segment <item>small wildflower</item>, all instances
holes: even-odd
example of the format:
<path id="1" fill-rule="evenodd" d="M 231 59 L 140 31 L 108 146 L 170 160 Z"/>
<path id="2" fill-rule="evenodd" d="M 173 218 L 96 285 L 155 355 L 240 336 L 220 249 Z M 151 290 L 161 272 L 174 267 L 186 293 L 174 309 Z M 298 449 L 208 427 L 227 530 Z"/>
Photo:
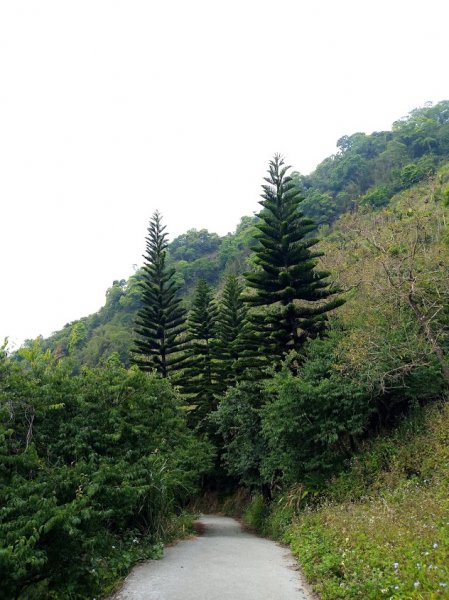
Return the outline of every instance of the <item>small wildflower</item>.
<path id="1" fill-rule="evenodd" d="M 444 582 L 442 582 L 438 585 L 440 585 L 440 587 L 446 588 L 448 584 Z"/>
<path id="2" fill-rule="evenodd" d="M 413 585 L 416 590 L 420 585 L 420 582 L 419 581 L 415 581 Z"/>
<path id="3" fill-rule="evenodd" d="M 418 569 L 421 568 L 421 563 L 416 563 L 416 566 Z"/>
<path id="4" fill-rule="evenodd" d="M 134 538 L 133 541 L 133 543 L 138 544 L 136 543 L 140 543 L 139 542 L 137 538 Z"/>
<path id="5" fill-rule="evenodd" d="M 438 544 L 436 543 L 434 543 L 433 546 L 434 549 L 438 548 Z"/>
<path id="6" fill-rule="evenodd" d="M 112 548 L 114 549 L 117 547 L 114 545 L 112 545 Z"/>
<path id="7" fill-rule="evenodd" d="M 398 570 L 399 566 L 399 563 L 397 562 L 395 562 L 394 565 L 393 564 L 395 570 Z"/>
<path id="8" fill-rule="evenodd" d="M 395 585 L 394 588 L 396 590 L 400 589 L 399 588 L 399 585 Z"/>

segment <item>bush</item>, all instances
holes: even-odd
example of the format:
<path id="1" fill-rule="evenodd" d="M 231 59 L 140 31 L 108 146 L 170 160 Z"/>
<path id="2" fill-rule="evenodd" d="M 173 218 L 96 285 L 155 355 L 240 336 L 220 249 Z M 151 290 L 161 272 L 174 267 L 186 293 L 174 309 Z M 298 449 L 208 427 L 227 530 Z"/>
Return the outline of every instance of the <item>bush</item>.
<path id="1" fill-rule="evenodd" d="M 259 406 L 263 401 L 263 386 L 254 382 L 243 382 L 229 389 L 211 418 L 224 442 L 224 448 L 222 456 L 224 465 L 229 474 L 238 478 L 241 483 L 250 488 L 259 487 L 263 482 L 260 469 L 262 458 L 266 452 L 266 447 L 261 431 Z"/>
<path id="2" fill-rule="evenodd" d="M 428 177 L 435 172 L 435 160 L 432 156 L 426 155 L 415 162 L 407 164 L 401 169 L 400 178 L 403 188 L 408 188 Z"/>
<path id="3" fill-rule="evenodd" d="M 249 526 L 253 528 L 257 531 L 264 532 L 265 521 L 267 517 L 268 513 L 268 508 L 261 494 L 256 494 L 252 499 L 248 507 L 243 515 L 243 519 Z"/>
<path id="4" fill-rule="evenodd" d="M 2 358 L 2 378 L 0 384 L 0 504 L 3 508 L 0 514 L 0 593 L 1 597 L 40 598 L 85 598 L 99 593 L 125 572 L 135 560 L 157 554 L 161 541 L 169 532 L 173 514 L 197 489 L 198 477 L 211 466 L 211 450 L 207 443 L 196 440 L 187 427 L 175 393 L 168 382 L 133 368 L 125 370 L 113 356 L 102 368 L 84 369 L 80 375 L 71 378 L 69 365 L 53 362 L 49 354 L 32 348 L 21 357 L 20 365 Z"/>
<path id="5" fill-rule="evenodd" d="M 320 487 L 325 479 L 338 467 L 351 451 L 351 440 L 364 431 L 373 410 L 362 382 L 353 381 L 349 375 L 339 370 L 337 356 L 343 333 L 337 330 L 330 332 L 328 339 L 317 339 L 308 343 L 298 375 L 293 374 L 287 361 L 282 370 L 267 385 L 271 399 L 262 409 L 262 430 L 268 449 L 262 462 L 262 471 L 266 481 L 280 480 L 283 485 L 304 482 L 312 489 Z M 293 355 L 289 360 L 296 360 Z"/>
<path id="6" fill-rule="evenodd" d="M 365 205 L 374 208 L 381 208 L 387 206 L 391 198 L 394 194 L 387 186 L 383 185 L 376 187 L 362 196 L 361 196 L 359 201 L 361 205 Z"/>
<path id="7" fill-rule="evenodd" d="M 361 453 L 353 459 L 350 469 L 333 479 L 322 493 L 318 506 L 314 500 L 307 509 L 300 509 L 284 529 L 283 539 L 290 544 L 303 570 L 322 600 L 391 599 L 446 598 L 449 587 L 449 528 L 448 524 L 449 504 L 447 493 L 449 482 L 449 405 L 442 404 L 429 406 L 419 410 L 395 431 L 371 441 Z M 284 504 L 277 503 L 272 506 L 271 513 L 262 527 L 283 519 Z"/>

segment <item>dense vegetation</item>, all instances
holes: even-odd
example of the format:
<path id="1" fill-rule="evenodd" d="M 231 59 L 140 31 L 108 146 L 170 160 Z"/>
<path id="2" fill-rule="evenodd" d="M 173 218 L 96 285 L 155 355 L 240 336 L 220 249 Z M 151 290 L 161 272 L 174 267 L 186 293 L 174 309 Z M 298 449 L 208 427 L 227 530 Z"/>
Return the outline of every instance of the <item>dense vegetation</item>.
<path id="1" fill-rule="evenodd" d="M 338 152 L 327 158 L 309 175 L 293 174 L 293 178 L 304 197 L 301 208 L 305 216 L 313 218 L 316 224 L 326 228 L 342 215 L 363 207 L 381 208 L 387 206 L 394 195 L 415 185 L 435 173 L 443 162 L 449 160 L 449 100 L 414 110 L 409 115 L 395 122 L 391 131 L 355 134 L 343 137 L 337 142 Z M 117 351 L 123 363 L 129 366 L 132 343 L 132 329 L 136 313 L 141 305 L 140 281 L 143 273 L 140 269 L 127 280 L 114 281 L 106 294 L 106 304 L 97 313 L 68 324 L 43 343 L 61 356 L 70 354 L 76 366 L 87 365 L 96 366 L 102 357 Z M 197 281 L 202 279 L 219 290 L 227 274 L 239 275 L 252 268 L 251 249 L 253 243 L 255 217 L 243 217 L 235 232 L 222 237 L 204 230 L 191 230 L 175 239 L 169 244 L 167 262 L 176 269 L 176 281 L 181 287 L 181 294 L 189 308 Z"/>
<path id="2" fill-rule="evenodd" d="M 325 159 L 312 174 L 306 176 L 296 175 L 297 183 L 305 192 L 306 198 L 302 209 L 319 224 L 328 224 L 333 222 L 342 214 L 360 204 L 378 208 L 386 206 L 393 195 L 412 186 L 434 174 L 439 165 L 449 158 L 449 101 L 444 101 L 434 106 L 430 105 L 414 110 L 406 117 L 400 119 L 394 123 L 391 131 L 375 132 L 370 135 L 359 132 L 349 136 L 345 135 L 337 141 L 338 153 Z"/>
<path id="3" fill-rule="evenodd" d="M 449 586 L 449 504 L 447 491 L 449 484 L 449 412 L 447 404 L 439 404 L 416 410 L 398 429 L 367 443 L 351 461 L 349 469 L 329 481 L 319 494 L 311 495 L 304 485 L 296 485 L 278 496 L 277 501 L 267 508 L 261 496 L 255 496 L 245 514 L 245 520 L 263 533 L 290 544 L 305 573 L 322 600 L 355 599 L 377 600 L 381 598 L 420 599 L 446 598 Z"/>
<path id="4" fill-rule="evenodd" d="M 449 337 L 449 101 L 416 110 L 393 125 L 393 131 L 341 137 L 338 153 L 322 162 L 309 177 L 291 173 L 278 155 L 270 163 L 259 214 L 242 220 L 235 233 L 223 237 L 193 229 L 168 244 L 159 213 L 150 220 L 144 266 L 126 281 L 114 282 L 100 312 L 70 324 L 47 340 L 33 341 L 10 357 L 3 350 L 0 361 L 0 491 L 3 509 L 0 515 L 0 568 L 8 574 L 0 583 L 2 595 L 19 598 L 60 597 L 86 598 L 105 590 L 135 559 L 154 554 L 174 524 L 173 517 L 198 490 L 200 485 L 222 489 L 243 485 L 257 494 L 248 518 L 273 534 L 289 536 L 303 564 L 325 598 L 374 598 L 424 590 L 437 594 L 445 581 L 427 577 L 412 589 L 410 565 L 416 554 L 397 524 L 403 547 L 386 529 L 379 543 L 409 552 L 405 579 L 396 567 L 388 575 L 386 565 L 395 552 L 375 555 L 365 514 L 376 521 L 382 502 L 390 502 L 389 511 L 415 511 L 405 496 L 412 486 L 415 496 L 434 503 L 434 514 L 442 521 L 447 506 L 427 486 L 432 468 L 437 490 L 447 482 L 441 421 L 446 411 L 429 409 L 430 428 L 439 426 L 433 464 L 412 467 L 408 457 L 382 450 L 386 432 L 447 394 Z M 352 570 L 341 567 L 341 552 L 361 553 Z M 439 565 L 447 558 L 447 536 L 435 539 Z M 394 480 L 387 499 L 378 489 L 391 473 Z M 424 445 L 426 427 L 418 425 L 417 447 Z"/>
<path id="5" fill-rule="evenodd" d="M 70 363 L 57 360 L 36 343 L 30 348 L 19 351 L 20 361 L 9 361 L 3 352 L 0 358 L 1 379 L 0 384 L 0 465 L 0 538 L 2 542 L 0 554 L 0 595 L 4 598 L 86 598 L 103 592 L 138 559 L 157 555 L 161 541 L 171 533 L 174 510 L 196 491 L 201 473 L 208 470 L 212 457 L 211 447 L 205 442 L 198 440 L 186 426 L 178 398 L 169 383 L 154 375 L 146 376 L 136 368 L 124 369 L 115 355 L 100 367 L 93 369 L 84 368 L 78 376 L 72 376 Z"/>

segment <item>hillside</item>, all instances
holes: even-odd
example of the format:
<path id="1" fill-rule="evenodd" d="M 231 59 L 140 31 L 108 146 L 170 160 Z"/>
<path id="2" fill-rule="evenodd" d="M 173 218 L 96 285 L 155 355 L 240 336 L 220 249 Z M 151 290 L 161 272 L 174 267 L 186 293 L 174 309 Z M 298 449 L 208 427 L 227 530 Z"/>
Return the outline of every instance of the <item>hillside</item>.
<path id="1" fill-rule="evenodd" d="M 113 353 L 117 353 L 124 365 L 129 365 L 132 342 L 132 330 L 136 313 L 141 305 L 141 295 L 139 283 L 143 277 L 140 269 L 126 280 L 115 281 L 107 291 L 105 305 L 96 313 L 65 325 L 63 329 L 55 333 L 43 342 L 43 347 L 51 350 L 58 356 L 71 355 L 76 368 L 83 364 L 94 366 Z M 248 268 L 247 259 L 250 249 L 255 218 L 243 217 L 235 232 L 222 237 L 204 230 L 191 230 L 173 240 L 169 247 L 169 262 L 176 270 L 176 279 L 179 285 L 187 307 L 190 307 L 193 291 L 198 280 L 203 279 L 213 286 L 219 288 L 225 273 L 240 274 Z"/>
<path id="2" fill-rule="evenodd" d="M 327 339 L 310 341 L 305 360 L 294 376 L 286 369 L 261 388 L 264 399 L 261 409 L 252 413 L 254 423 L 240 427 L 238 435 L 227 439 L 226 464 L 248 485 L 255 479 L 274 482 L 272 502 L 256 493 L 245 514 L 245 520 L 259 531 L 289 544 L 308 578 L 322 600 L 397 598 L 433 599 L 447 597 L 449 584 L 448 489 L 449 480 L 447 383 L 449 271 L 449 164 L 445 163 L 433 176 L 393 196 L 386 207 L 374 209 L 365 205 L 343 216 L 320 242 L 323 265 L 332 272 L 336 282 L 347 291 L 345 304 L 338 310 Z M 242 401 L 234 401 L 222 402 L 219 411 L 222 424 L 227 419 L 228 430 L 242 419 Z M 243 460 L 252 456 L 251 470 L 242 468 Z M 232 408 L 239 410 L 238 419 L 232 420 L 228 411 Z"/>
<path id="3" fill-rule="evenodd" d="M 325 236 L 329 227 L 340 217 L 363 208 L 377 210 L 387 206 L 393 195 L 410 188 L 434 175 L 444 160 L 449 160 L 449 100 L 418 109 L 393 124 L 391 131 L 368 134 L 360 133 L 342 137 L 337 143 L 338 152 L 322 161 L 311 175 L 294 174 L 294 179 L 304 198 L 301 206 L 306 216 L 312 217 L 322 228 L 321 234 Z M 139 280 L 142 274 L 139 270 L 127 280 L 115 281 L 107 291 L 105 304 L 97 313 L 65 325 L 63 329 L 44 341 L 44 347 L 49 348 L 59 356 L 71 355 L 77 369 L 82 363 L 92 366 L 116 351 L 125 365 L 129 365 L 132 342 L 132 327 L 140 302 Z M 240 274 L 253 267 L 247 261 L 253 238 L 255 217 L 243 217 L 235 232 L 222 237 L 204 230 L 191 230 L 173 240 L 169 248 L 169 260 L 176 269 L 178 281 L 188 308 L 197 281 L 202 278 L 219 291 L 226 273 Z"/>
<path id="4" fill-rule="evenodd" d="M 294 354 L 273 377 L 255 389 L 243 386 L 228 393 L 218 408 L 217 421 L 225 441 L 225 460 L 228 470 L 246 486 L 268 483 L 274 489 L 300 481 L 310 490 L 319 490 L 326 478 L 339 471 L 365 438 L 384 428 L 393 426 L 413 408 L 440 398 L 449 383 L 447 371 L 448 338 L 449 248 L 447 241 L 449 165 L 445 165 L 431 178 L 395 195 L 385 208 L 362 207 L 342 217 L 318 245 L 323 254 L 320 264 L 332 274 L 334 284 L 345 291 L 346 303 L 331 316 L 326 337 L 307 342 L 298 358 Z"/>

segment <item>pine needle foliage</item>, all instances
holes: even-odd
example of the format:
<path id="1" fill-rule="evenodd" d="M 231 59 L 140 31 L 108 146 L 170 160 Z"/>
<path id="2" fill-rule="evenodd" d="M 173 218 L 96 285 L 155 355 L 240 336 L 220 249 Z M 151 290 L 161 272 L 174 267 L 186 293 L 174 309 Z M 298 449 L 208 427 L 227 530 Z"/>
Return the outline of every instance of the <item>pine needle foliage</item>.
<path id="1" fill-rule="evenodd" d="M 134 362 L 143 370 L 147 371 L 155 369 L 164 378 L 168 377 L 171 373 L 181 369 L 185 362 L 186 358 L 185 352 L 186 342 L 182 339 L 186 329 L 186 312 L 182 305 L 182 300 L 178 293 L 178 286 L 174 278 L 175 270 L 167 267 L 166 261 L 167 255 L 167 237 L 160 213 L 156 211 L 153 215 L 148 228 L 148 235 L 146 239 L 146 252 L 144 259 L 142 289 L 142 307 L 138 312 L 136 319 L 135 333 L 136 333 Z"/>
<path id="2" fill-rule="evenodd" d="M 196 289 L 192 308 L 188 320 L 189 359 L 184 372 L 184 384 L 183 391 L 190 395 L 190 403 L 196 407 L 192 416 L 196 424 L 200 423 L 209 412 L 215 408 L 214 396 L 217 386 L 217 381 L 214 362 L 218 309 L 214 301 L 212 289 L 205 280 L 199 280 Z"/>
<path id="3" fill-rule="evenodd" d="M 259 245 L 254 249 L 257 271 L 245 274 L 247 282 L 254 292 L 245 299 L 251 307 L 263 307 L 263 311 L 253 311 L 251 318 L 258 332 L 259 345 L 267 353 L 280 358 L 290 350 L 299 350 L 307 338 L 316 336 L 323 330 L 327 313 L 343 303 L 342 298 L 333 297 L 336 291 L 330 288 L 328 272 L 316 270 L 317 260 L 323 254 L 313 249 L 318 240 L 308 235 L 316 228 L 313 220 L 304 217 L 299 205 L 303 199 L 295 183 L 287 173 L 290 167 L 285 165 L 284 160 L 280 155 L 276 155 L 270 164 L 260 203 L 263 208 L 259 215 L 260 220 L 256 225 Z"/>
<path id="4" fill-rule="evenodd" d="M 218 334 L 217 349 L 217 369 L 219 376 L 219 382 L 220 390 L 224 391 L 230 386 L 235 384 L 241 369 L 240 369 L 237 361 L 242 355 L 243 351 L 241 335 L 247 324 L 247 307 L 243 300 L 243 287 L 238 278 L 234 275 L 229 275 L 226 280 L 220 300 L 219 307 L 217 330 Z"/>

